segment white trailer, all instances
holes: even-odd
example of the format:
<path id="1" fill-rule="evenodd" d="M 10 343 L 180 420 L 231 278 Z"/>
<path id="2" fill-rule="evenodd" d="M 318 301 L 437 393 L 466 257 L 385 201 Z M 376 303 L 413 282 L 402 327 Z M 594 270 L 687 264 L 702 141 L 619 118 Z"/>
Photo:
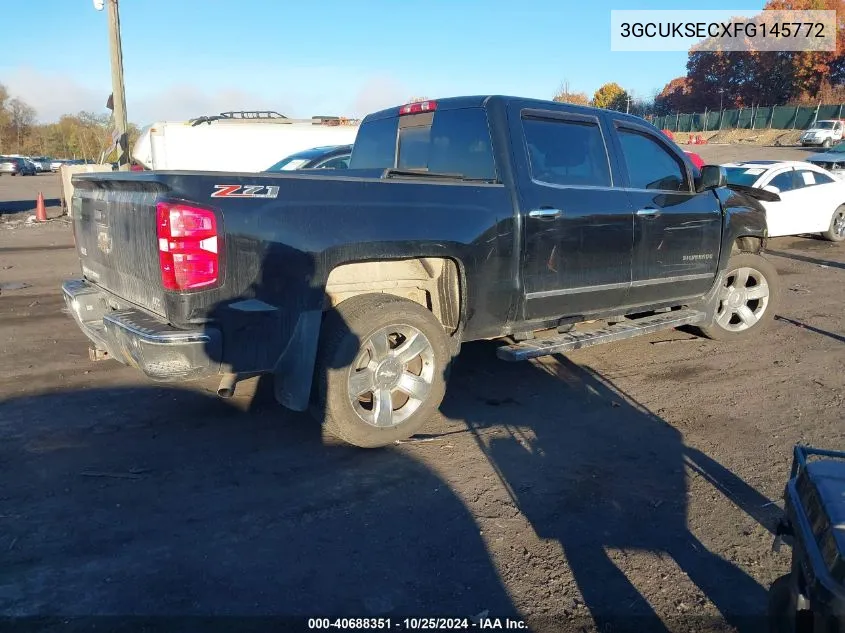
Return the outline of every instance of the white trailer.
<path id="1" fill-rule="evenodd" d="M 144 127 L 132 150 L 132 159 L 147 169 L 246 172 L 260 172 L 293 153 L 320 146 L 353 144 L 360 122 L 336 117 L 315 117 L 311 119 L 291 119 L 274 112 L 228 112 L 218 115 L 183 121 L 163 121 Z"/>

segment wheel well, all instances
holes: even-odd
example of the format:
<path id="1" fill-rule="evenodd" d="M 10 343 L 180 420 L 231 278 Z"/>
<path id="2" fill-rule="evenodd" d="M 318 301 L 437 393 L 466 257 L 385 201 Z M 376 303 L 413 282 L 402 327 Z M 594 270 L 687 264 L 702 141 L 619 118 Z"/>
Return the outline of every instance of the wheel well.
<path id="1" fill-rule="evenodd" d="M 736 238 L 732 248 L 732 253 L 743 252 L 759 253 L 763 247 L 763 242 L 762 238 L 754 236 L 744 236 Z"/>
<path id="2" fill-rule="evenodd" d="M 457 329 L 460 322 L 461 291 L 458 267 L 455 261 L 447 258 L 422 257 L 414 258 L 348 263 L 336 267 L 330 272 L 326 285 L 326 310 L 349 298 L 366 293 L 389 293 L 416 302 L 432 311 L 450 335 Z"/>

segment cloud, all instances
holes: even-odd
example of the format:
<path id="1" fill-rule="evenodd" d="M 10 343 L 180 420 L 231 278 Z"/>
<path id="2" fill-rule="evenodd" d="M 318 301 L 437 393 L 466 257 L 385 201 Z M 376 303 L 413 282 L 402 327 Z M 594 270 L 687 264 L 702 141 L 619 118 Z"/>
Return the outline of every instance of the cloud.
<path id="1" fill-rule="evenodd" d="M 289 116 L 290 106 L 278 100 L 234 89 L 223 89 L 213 92 L 205 91 L 195 86 L 181 85 L 165 88 L 160 91 L 132 99 L 127 96 L 127 108 L 130 119 L 142 125 L 161 120 L 181 120 L 233 110 L 273 110 Z"/>
<path id="2" fill-rule="evenodd" d="M 83 110 L 99 112 L 105 110 L 105 104 L 108 97 L 108 91 L 99 91 L 60 74 L 42 72 L 26 67 L 15 70 L 3 78 L 3 82 L 9 90 L 10 96 L 22 99 L 34 108 L 39 122 L 53 122 L 63 115 Z"/>
<path id="3" fill-rule="evenodd" d="M 349 107 L 351 116 L 356 116 L 360 117 L 370 113 L 407 102 L 412 96 L 407 87 L 390 76 L 376 76 L 366 79 L 357 91 Z"/>
<path id="4" fill-rule="evenodd" d="M 291 68 L 268 84 L 266 92 L 246 90 L 206 80 L 200 72 L 193 77 L 193 82 L 177 82 L 172 79 L 171 85 L 127 79 L 127 108 L 129 120 L 141 126 L 157 121 L 185 119 L 232 110 L 274 110 L 287 116 L 307 118 L 317 114 L 331 114 L 358 117 L 388 107 L 404 103 L 415 93 L 391 75 L 372 75 L 339 68 Z M 67 75 L 46 72 L 27 67 L 19 67 L 5 73 L 3 80 L 11 95 L 21 98 L 35 108 L 39 123 L 53 122 L 65 114 L 73 114 L 83 110 L 104 113 L 111 85 L 93 86 Z"/>

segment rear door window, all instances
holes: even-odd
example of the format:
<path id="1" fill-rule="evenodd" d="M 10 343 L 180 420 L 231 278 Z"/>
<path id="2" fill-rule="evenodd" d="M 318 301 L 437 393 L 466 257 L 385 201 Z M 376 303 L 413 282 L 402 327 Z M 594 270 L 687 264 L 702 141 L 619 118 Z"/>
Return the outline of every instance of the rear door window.
<path id="1" fill-rule="evenodd" d="M 611 179 L 607 153 L 602 135 L 597 122 L 547 118 L 524 118 L 523 129 L 529 155 L 532 178 L 537 181 L 550 184 L 568 186 L 611 186 Z"/>
<path id="2" fill-rule="evenodd" d="M 797 183 L 802 187 L 807 187 L 835 182 L 834 180 L 825 174 L 805 169 L 803 170 L 797 170 L 794 172 Z"/>

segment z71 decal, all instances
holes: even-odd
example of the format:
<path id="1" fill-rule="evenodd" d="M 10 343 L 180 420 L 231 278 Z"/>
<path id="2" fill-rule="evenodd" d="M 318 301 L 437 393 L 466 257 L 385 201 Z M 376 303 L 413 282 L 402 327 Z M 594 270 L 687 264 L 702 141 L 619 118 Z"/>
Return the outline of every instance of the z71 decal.
<path id="1" fill-rule="evenodd" d="M 240 185 L 214 185 L 215 190 L 211 195 L 212 198 L 228 197 L 229 198 L 276 198 L 279 191 L 279 186 L 250 185 L 246 186 Z"/>

